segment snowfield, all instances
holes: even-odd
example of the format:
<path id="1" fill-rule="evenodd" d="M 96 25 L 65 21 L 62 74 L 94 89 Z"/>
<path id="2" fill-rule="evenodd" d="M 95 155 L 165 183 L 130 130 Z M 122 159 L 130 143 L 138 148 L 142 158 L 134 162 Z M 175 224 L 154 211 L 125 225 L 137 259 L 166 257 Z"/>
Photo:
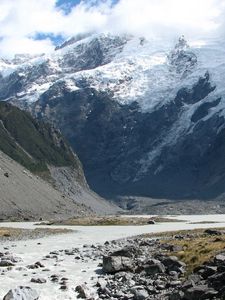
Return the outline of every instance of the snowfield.
<path id="1" fill-rule="evenodd" d="M 63 300 L 76 299 L 74 290 L 76 286 L 85 282 L 90 283 L 94 283 L 97 279 L 97 275 L 96 271 L 100 269 L 98 265 L 100 261 L 88 262 L 75 262 L 73 255 L 60 255 L 57 261 L 49 260 L 43 260 L 43 257 L 53 251 L 63 249 L 82 248 L 84 244 L 102 244 L 108 240 L 119 239 L 146 233 L 156 233 L 169 231 L 201 228 L 220 227 L 225 227 L 225 215 L 204 215 L 202 216 L 169 216 L 172 218 L 183 220 L 186 222 L 180 222 L 162 223 L 154 225 L 140 226 L 83 226 L 63 226 L 63 228 L 73 229 L 75 232 L 57 236 L 51 236 L 36 240 L 32 240 L 12 242 L 5 242 L 0 244 L 0 252 L 8 251 L 23 259 L 12 270 L 6 271 L 1 273 L 0 298 L 2 299 L 9 289 L 23 285 L 33 287 L 40 295 L 40 300 Z M 69 279 L 69 284 L 70 288 L 66 291 L 59 290 L 59 285 L 53 283 L 48 279 L 51 274 L 58 274 Z M 31 229 L 37 227 L 32 223 L 0 223 L 4 227 L 11 227 Z M 41 260 L 47 270 L 45 272 L 40 269 L 30 270 L 23 267 L 34 263 Z M 39 277 L 47 279 L 47 283 L 41 284 L 30 283 L 30 277 Z M 189 224 L 194 222 L 219 222 L 208 224 Z M 94 280 L 90 281 L 93 276 Z"/>
<path id="2" fill-rule="evenodd" d="M 88 86 L 100 91 L 104 91 L 112 93 L 115 100 L 122 104 L 129 104 L 136 100 L 140 105 L 140 108 L 144 111 L 150 111 L 170 101 L 173 101 L 179 89 L 183 87 L 191 88 L 200 77 L 204 76 L 206 71 L 210 72 L 211 79 L 217 87 L 215 92 L 215 96 L 225 94 L 224 85 L 225 75 L 225 65 L 224 61 L 225 53 L 224 46 L 221 41 L 213 40 L 208 40 L 203 43 L 199 42 L 192 42 L 179 46 L 176 41 L 168 43 L 160 41 L 156 41 L 148 40 L 143 37 L 127 36 L 115 36 L 108 34 L 94 34 L 86 38 L 80 40 L 46 55 L 42 54 L 38 56 L 8 61 L 0 59 L 0 73 L 4 78 L 17 71 L 19 76 L 24 77 L 26 83 L 23 88 L 24 95 L 18 93 L 17 97 L 21 101 L 30 103 L 35 102 L 54 84 L 58 82 L 65 82 L 69 90 L 72 91 L 79 89 L 79 82 L 85 80 Z M 197 62 L 195 66 L 189 70 L 189 66 L 183 61 L 178 62 L 183 66 L 182 72 L 178 72 L 174 66 L 171 66 L 170 56 L 174 49 L 190 53 L 196 56 Z M 96 50 L 93 45 L 97 41 L 101 46 L 101 50 L 104 56 L 103 61 L 99 64 L 82 67 L 82 63 L 89 59 L 89 56 L 94 55 Z M 39 73 L 38 77 L 29 79 L 34 72 L 35 76 Z M 120 46 L 118 46 L 118 39 L 120 39 Z M 77 67 L 76 61 L 80 62 Z"/>

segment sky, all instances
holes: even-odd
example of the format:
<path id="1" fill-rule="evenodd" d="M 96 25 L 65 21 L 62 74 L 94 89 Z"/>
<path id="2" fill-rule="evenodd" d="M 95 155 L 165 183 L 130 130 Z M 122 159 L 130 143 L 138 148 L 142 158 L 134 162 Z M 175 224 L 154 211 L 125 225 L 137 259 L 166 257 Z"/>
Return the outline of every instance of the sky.
<path id="1" fill-rule="evenodd" d="M 56 45 L 73 36 L 80 33 L 95 32 L 109 32 L 114 34 L 127 33 L 144 36 L 150 39 L 156 39 L 161 40 L 170 39 L 174 39 L 183 34 L 189 39 L 206 39 L 210 37 L 224 34 L 225 0 L 81 0 L 0 0 L 0 57 L 11 57 L 16 53 L 29 53 L 31 54 L 49 52 L 53 51 Z"/>

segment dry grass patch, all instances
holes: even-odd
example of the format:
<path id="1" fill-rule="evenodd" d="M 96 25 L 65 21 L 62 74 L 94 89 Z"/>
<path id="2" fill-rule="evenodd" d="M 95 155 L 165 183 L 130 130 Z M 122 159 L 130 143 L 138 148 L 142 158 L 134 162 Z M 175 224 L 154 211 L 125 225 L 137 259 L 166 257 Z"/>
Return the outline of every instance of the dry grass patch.
<path id="1" fill-rule="evenodd" d="M 169 252 L 169 255 L 176 255 L 179 259 L 187 264 L 187 274 L 192 273 L 195 268 L 199 266 L 208 261 L 217 254 L 225 250 L 225 234 L 218 236 L 211 236 L 204 233 L 205 230 L 196 230 L 191 232 L 190 230 L 188 234 L 187 231 L 176 233 L 176 235 L 180 236 L 184 235 L 183 239 L 175 238 L 173 234 L 171 236 L 172 240 L 169 240 L 168 233 L 166 239 L 161 240 L 161 243 L 166 243 L 175 246 L 180 246 L 182 249 L 182 251 L 174 252 Z"/>
<path id="2" fill-rule="evenodd" d="M 104 217 L 94 216 L 90 216 L 88 217 L 84 217 L 80 218 L 78 217 L 66 220 L 57 221 L 53 222 L 43 222 L 37 225 L 58 225 L 79 226 L 132 226 L 149 225 L 153 220 L 155 223 L 172 222 L 183 222 L 179 220 L 160 217 L 153 217 L 149 218 L 145 217 L 136 217 L 128 216 L 130 217 L 122 216 L 108 216 Z"/>

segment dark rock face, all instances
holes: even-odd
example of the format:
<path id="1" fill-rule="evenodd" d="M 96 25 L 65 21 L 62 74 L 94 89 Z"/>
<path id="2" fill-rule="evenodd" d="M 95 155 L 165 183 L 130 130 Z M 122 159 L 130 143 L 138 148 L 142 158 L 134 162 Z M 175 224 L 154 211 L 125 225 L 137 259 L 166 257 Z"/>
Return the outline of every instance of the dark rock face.
<path id="1" fill-rule="evenodd" d="M 186 88 L 182 88 L 177 94 L 176 99 L 175 97 L 175 102 L 178 102 L 178 105 L 181 101 L 182 102 L 186 104 L 193 104 L 198 102 L 205 98 L 210 93 L 215 90 L 216 87 L 211 85 L 210 81 L 210 77 L 208 72 L 206 72 L 204 77 L 200 78 L 197 83 L 193 86 L 191 90 L 190 90 Z M 209 108 L 210 108 L 210 104 L 208 104 Z M 202 104 L 205 105 L 205 103 Z M 213 105 L 211 106 L 212 108 L 213 106 Z"/>
<path id="2" fill-rule="evenodd" d="M 4 78 L 0 78 L 0 99 L 5 99 L 14 95 L 22 89 L 23 85 L 23 76 L 21 76 L 17 73 L 14 73 L 9 76 L 10 77 Z"/>
<path id="3" fill-rule="evenodd" d="M 56 59 L 43 58 L 39 64 L 29 64 L 24 69 L 22 65 L 11 74 L 6 77 L 0 75 L 0 100 L 7 100 L 21 107 L 29 110 L 37 117 L 52 123 L 60 129 L 81 159 L 90 187 L 103 196 L 114 199 L 118 196 L 137 196 L 172 199 L 213 199 L 224 193 L 225 179 L 225 166 L 223 156 L 225 149 L 224 135 L 225 131 L 224 116 L 219 110 L 224 98 L 215 92 L 216 88 L 211 74 L 198 63 L 198 58 L 188 45 L 185 39 L 181 37 L 173 50 L 168 54 L 163 69 L 167 77 L 157 78 L 163 81 L 177 80 L 177 85 L 171 84 L 171 95 L 166 93 L 162 102 L 157 102 L 153 109 L 147 103 L 154 104 L 154 86 L 151 94 L 151 84 L 143 83 L 143 96 L 135 98 L 132 103 L 123 105 L 116 99 L 126 95 L 123 89 L 129 88 L 129 81 L 133 82 L 136 76 L 143 76 L 142 70 L 135 76 L 127 71 L 126 56 L 119 55 L 129 47 L 130 36 L 91 35 L 88 37 L 80 35 L 67 41 L 57 49 Z M 126 67 L 118 67 L 120 72 L 129 74 L 115 80 L 118 86 L 110 85 L 115 78 L 106 79 L 101 73 L 101 67 L 107 64 L 117 64 L 121 57 Z M 145 46 L 145 38 L 139 38 L 140 45 Z M 150 110 L 144 110 L 142 104 L 142 100 Z M 40 85 L 40 90 L 36 90 L 33 83 Z M 160 86 L 156 92 L 161 94 Z M 136 64 L 134 59 L 130 64 Z M 165 90 L 162 86 L 162 95 Z M 95 90 L 93 86 L 100 91 Z"/>
<path id="4" fill-rule="evenodd" d="M 56 85 L 51 87 L 32 108 L 35 115 L 40 118 L 51 121 L 59 127 L 81 159 L 90 186 L 97 192 L 106 197 L 121 195 L 136 195 L 141 196 L 177 199 L 213 198 L 224 192 L 225 174 L 225 166 L 222 159 L 225 148 L 225 143 L 223 138 L 225 129 L 223 116 L 215 114 L 207 118 L 211 108 L 218 106 L 222 102 L 219 98 L 213 101 L 204 100 L 216 89 L 210 80 L 210 76 L 207 71 L 204 76 L 198 79 L 191 89 L 183 88 L 179 90 L 174 100 L 149 112 L 142 112 L 138 104 L 122 105 L 112 99 L 112 95 L 84 87 L 74 92 L 69 92 L 65 89 Z M 182 125 L 180 120 L 187 118 L 190 124 L 188 129 L 166 142 L 168 138 Z M 186 116 L 186 109 L 187 105 L 196 105 L 193 115 Z"/>

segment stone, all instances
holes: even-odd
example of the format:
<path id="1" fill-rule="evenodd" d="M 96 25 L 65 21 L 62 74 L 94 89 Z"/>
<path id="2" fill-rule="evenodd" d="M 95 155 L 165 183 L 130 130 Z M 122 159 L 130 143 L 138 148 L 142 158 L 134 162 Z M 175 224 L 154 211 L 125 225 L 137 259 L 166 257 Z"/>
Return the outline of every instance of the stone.
<path id="1" fill-rule="evenodd" d="M 147 224 L 152 225 L 156 224 L 157 223 L 153 220 L 148 220 Z"/>
<path id="2" fill-rule="evenodd" d="M 64 284 L 60 286 L 60 290 L 67 290 L 69 288 Z"/>
<path id="3" fill-rule="evenodd" d="M 221 273 L 216 273 L 213 275 L 209 277 L 208 276 L 208 281 L 209 281 L 211 286 L 217 289 L 219 289 L 224 285 L 225 279 L 225 272 Z"/>
<path id="4" fill-rule="evenodd" d="M 172 287 L 176 287 L 181 285 L 181 281 L 177 280 L 178 281 L 172 281 L 168 284 Z"/>
<path id="5" fill-rule="evenodd" d="M 215 261 L 217 263 L 224 263 L 225 261 L 225 255 L 223 254 L 218 254 L 217 256 L 216 254 Z"/>
<path id="6" fill-rule="evenodd" d="M 144 270 L 146 274 L 147 275 L 151 276 L 152 275 L 160 274 L 161 273 L 165 273 L 165 268 L 164 266 L 160 261 L 156 260 L 151 260 L 153 261 L 149 261 L 147 265 L 144 266 Z"/>
<path id="7" fill-rule="evenodd" d="M 100 278 L 97 283 L 96 286 L 102 290 L 100 291 L 104 291 L 105 287 L 106 289 L 107 281 L 105 280 Z"/>
<path id="8" fill-rule="evenodd" d="M 167 256 L 169 257 L 165 257 L 162 261 L 162 262 L 165 266 L 167 268 L 168 272 L 173 271 L 181 272 L 183 267 L 184 269 L 186 266 L 186 264 L 178 260 L 179 259 L 175 256 Z"/>
<path id="9" fill-rule="evenodd" d="M 33 264 L 27 266 L 28 269 L 33 269 L 44 268 L 44 266 L 41 262 L 37 262 Z"/>
<path id="10" fill-rule="evenodd" d="M 14 263 L 9 260 L 1 260 L 0 263 L 0 267 L 10 267 L 16 265 Z"/>
<path id="11" fill-rule="evenodd" d="M 169 300 L 182 300 L 184 296 L 184 293 L 181 291 L 175 291 L 169 296 Z"/>
<path id="12" fill-rule="evenodd" d="M 78 294 L 77 298 L 88 299 L 89 297 L 89 291 L 86 285 L 82 284 L 84 285 L 80 285 L 76 286 L 75 290 Z"/>
<path id="13" fill-rule="evenodd" d="M 12 289 L 4 296 L 3 300 L 38 300 L 39 298 L 39 296 L 36 290 L 29 288 L 31 287 L 25 287 L 21 286 L 14 289 Z"/>
<path id="14" fill-rule="evenodd" d="M 32 277 L 31 282 L 41 284 L 46 283 L 46 279 L 42 278 L 33 278 Z"/>
<path id="15" fill-rule="evenodd" d="M 204 278 L 202 279 L 207 279 L 209 277 L 213 275 L 217 272 L 217 267 L 213 266 L 204 266 L 204 270 L 203 268 L 201 272 L 200 272 L 202 277 Z"/>
<path id="16" fill-rule="evenodd" d="M 210 288 L 206 285 L 199 285 L 201 286 L 197 286 L 190 288 L 189 289 L 185 291 L 184 295 L 184 299 L 187 300 L 198 300 L 211 299 L 217 295 L 218 293 L 218 292 L 211 288 Z"/>
<path id="17" fill-rule="evenodd" d="M 142 287 L 135 287 L 131 289 L 131 292 L 134 296 L 134 298 L 132 299 L 137 300 L 143 300 L 148 299 L 149 295 L 147 291 Z"/>
<path id="18" fill-rule="evenodd" d="M 213 229 L 207 229 L 203 232 L 208 235 L 222 235 L 222 234 L 219 230 Z"/>
<path id="19" fill-rule="evenodd" d="M 112 255 L 109 256 L 116 256 L 129 257 L 129 258 L 133 257 L 133 256 L 137 251 L 138 250 L 134 247 L 125 247 L 125 248 L 118 250 L 110 254 Z"/>
<path id="20" fill-rule="evenodd" d="M 131 259 L 127 257 L 119 256 L 104 256 L 103 259 L 103 271 L 107 273 L 115 273 L 121 271 L 128 271 L 133 269 L 133 263 Z"/>

